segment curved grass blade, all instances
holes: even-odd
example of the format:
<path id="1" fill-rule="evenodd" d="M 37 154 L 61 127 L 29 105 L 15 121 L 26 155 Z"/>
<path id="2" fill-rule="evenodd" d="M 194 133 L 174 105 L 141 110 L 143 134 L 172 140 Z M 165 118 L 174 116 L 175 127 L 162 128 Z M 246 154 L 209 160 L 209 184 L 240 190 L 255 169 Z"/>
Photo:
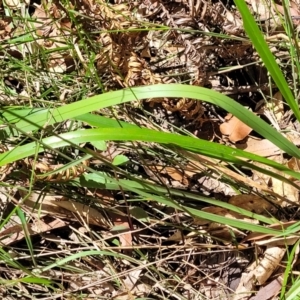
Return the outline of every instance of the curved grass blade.
<path id="1" fill-rule="evenodd" d="M 230 147 L 186 136 L 182 136 L 170 133 L 158 132 L 154 130 L 136 127 L 136 129 L 128 128 L 109 128 L 80 130 L 62 134 L 59 136 L 54 136 L 43 139 L 39 144 L 35 142 L 20 146 L 4 153 L 0 154 L 0 166 L 5 165 L 9 163 L 35 154 L 38 146 L 38 152 L 42 152 L 48 148 L 52 149 L 67 146 L 71 144 L 76 145 L 83 143 L 103 140 L 128 141 L 135 141 L 154 142 L 168 145 L 172 147 L 177 146 L 187 150 L 202 154 L 207 156 L 241 165 L 247 166 L 253 169 L 261 169 L 250 163 L 244 160 L 252 160 L 265 164 L 292 176 L 300 179 L 300 174 L 291 170 L 285 166 L 268 159 L 259 156 L 239 149 L 234 149 Z M 264 173 L 270 172 L 265 170 Z"/>
<path id="2" fill-rule="evenodd" d="M 120 90 L 99 95 L 51 110 L 47 110 L 42 113 L 34 114 L 25 118 L 21 122 L 16 123 L 16 127 L 21 129 L 26 132 L 39 129 L 45 126 L 64 121 L 68 119 L 75 118 L 86 113 L 108 107 L 138 99 L 145 99 L 151 97 L 155 98 L 164 97 L 171 97 L 175 98 L 184 97 L 208 102 L 221 107 L 231 113 L 282 150 L 290 155 L 300 159 L 300 152 L 298 148 L 281 134 L 258 117 L 230 98 L 215 91 L 200 87 L 176 84 L 168 85 L 160 84 L 158 85 L 146 86 L 129 89 Z"/>

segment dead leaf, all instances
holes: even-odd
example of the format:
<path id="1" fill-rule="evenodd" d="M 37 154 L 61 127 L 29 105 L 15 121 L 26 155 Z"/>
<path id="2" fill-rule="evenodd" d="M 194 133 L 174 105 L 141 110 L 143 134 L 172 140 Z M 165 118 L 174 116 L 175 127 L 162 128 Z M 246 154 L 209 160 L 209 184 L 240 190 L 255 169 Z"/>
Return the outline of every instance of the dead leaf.
<path id="1" fill-rule="evenodd" d="M 278 26 L 279 22 L 279 18 L 278 14 L 277 14 L 272 1 L 251 0 L 247 0 L 245 1 L 251 5 L 253 10 L 258 17 L 259 20 L 261 20 L 265 21 L 265 26 L 271 28 L 271 30 L 275 30 Z"/>
<path id="2" fill-rule="evenodd" d="M 179 242 L 183 240 L 183 238 L 182 231 L 178 230 L 176 230 L 170 237 L 165 240 L 168 241 L 175 241 Z"/>
<path id="3" fill-rule="evenodd" d="M 66 201 L 56 201 L 54 204 L 65 209 L 70 211 L 78 215 L 83 218 L 84 222 L 88 223 L 86 224 L 91 224 L 101 226 L 107 229 L 111 227 L 110 223 L 107 220 L 99 211 L 93 208 L 83 204 L 70 200 Z"/>
<path id="4" fill-rule="evenodd" d="M 294 203 L 298 203 L 299 197 L 299 191 L 297 187 L 293 186 L 290 184 L 282 181 L 282 180 L 273 177 L 271 178 L 270 179 L 270 183 L 272 187 L 274 192 L 284 197 L 289 201 L 285 203 L 282 203 L 283 206 L 293 202 Z M 280 163 L 285 166 L 289 164 L 289 162 L 284 161 L 281 156 L 278 156 L 273 158 L 273 160 Z M 291 159 L 290 161 L 290 166 L 295 167 L 296 169 L 295 171 L 297 171 L 297 164 L 299 163 L 295 160 Z M 280 175 L 286 178 L 291 178 L 283 172 L 276 171 L 278 175 Z"/>
<path id="5" fill-rule="evenodd" d="M 276 155 L 282 153 L 282 150 L 273 144 L 273 143 L 266 139 L 259 139 L 251 137 L 250 136 L 245 144 L 238 144 L 237 143 L 236 148 L 241 149 L 248 152 L 265 157 L 268 157 Z"/>
<path id="6" fill-rule="evenodd" d="M 266 116 L 267 117 L 271 124 L 278 130 L 280 130 L 279 125 L 282 121 L 284 117 L 285 112 L 284 109 L 284 104 L 282 95 L 279 91 L 273 95 L 273 96 L 267 103 L 266 105 L 265 105 L 257 111 L 257 114 Z M 262 103 L 265 103 L 264 99 Z M 271 37 L 267 38 L 270 39 L 270 38 Z"/>
<path id="7" fill-rule="evenodd" d="M 286 251 L 286 247 L 268 247 L 265 252 L 264 255 L 263 259 L 260 261 L 258 265 L 254 271 L 254 275 L 258 285 L 261 285 L 265 283 L 270 277 L 276 269 L 280 264 L 283 257 Z"/>
<path id="8" fill-rule="evenodd" d="M 252 293 L 253 293 L 255 281 L 253 271 L 248 272 L 250 273 L 243 273 L 241 279 L 233 297 L 233 300 L 248 300 Z"/>
<path id="9" fill-rule="evenodd" d="M 18 9 L 22 7 L 24 5 L 28 6 L 30 3 L 30 1 L 28 0 L 6 0 L 4 1 L 7 6 L 12 9 Z"/>
<path id="10" fill-rule="evenodd" d="M 293 245 L 299 240 L 299 236 L 295 235 L 290 235 L 286 237 L 280 237 L 278 238 L 274 237 L 270 239 L 259 241 L 258 241 L 254 244 L 256 244 L 259 246 L 266 246 L 273 247 L 284 246 L 289 245 L 289 246 Z"/>
<path id="11" fill-rule="evenodd" d="M 283 280 L 281 276 L 279 276 L 279 277 L 273 280 L 269 283 L 260 289 L 255 296 L 250 299 L 253 300 L 259 300 L 272 299 L 276 299 L 272 297 L 274 297 L 278 294 L 282 287 Z"/>
<path id="12" fill-rule="evenodd" d="M 41 219 L 37 219 L 34 223 L 27 224 L 27 230 L 30 235 L 31 236 L 35 235 L 55 229 L 64 227 L 67 224 L 63 221 L 58 219 L 56 219 L 48 223 L 43 222 Z M 24 233 L 22 224 L 18 224 L 8 228 L 4 230 L 0 233 L 0 244 L 6 246 L 11 245 L 11 244 L 24 239 L 25 237 L 25 233 Z"/>
<path id="13" fill-rule="evenodd" d="M 134 270 L 129 272 L 126 277 L 123 281 L 124 284 L 127 290 L 131 291 L 139 279 L 142 271 L 141 267 L 140 269 Z"/>
<path id="14" fill-rule="evenodd" d="M 33 23 L 32 23 L 36 29 L 39 36 L 48 36 L 51 31 L 55 28 L 52 23 L 52 20 L 49 14 L 49 6 L 46 11 L 45 8 L 41 5 L 37 6 L 36 6 L 35 10 L 32 16 Z M 37 40 L 37 43 L 41 45 L 45 42 L 41 39 L 42 40 Z M 12 0 L 15 1 L 17 0 Z"/>
<path id="15" fill-rule="evenodd" d="M 265 251 L 264 256 L 257 265 L 256 261 L 248 267 L 249 273 L 243 273 L 241 280 L 234 296 L 232 300 L 247 300 L 252 293 L 255 289 L 255 283 L 261 285 L 265 283 L 270 277 L 279 265 L 286 251 L 285 247 L 281 248 L 277 247 L 270 247 Z M 268 299 L 265 294 L 260 298 L 250 298 L 253 299 Z M 273 293 L 270 290 L 269 293 Z"/>
<path id="16" fill-rule="evenodd" d="M 229 113 L 225 119 L 227 121 L 220 125 L 220 130 L 222 134 L 227 135 L 228 135 L 229 140 L 234 143 L 241 140 L 245 139 L 249 134 L 252 130 L 252 128 L 247 125 L 234 116 L 230 115 Z"/>
<path id="17" fill-rule="evenodd" d="M 284 116 L 284 104 L 282 95 L 280 91 L 279 91 L 273 95 L 272 100 L 268 103 L 267 107 L 273 112 L 276 119 L 279 123 L 281 122 Z"/>
<path id="18" fill-rule="evenodd" d="M 127 216 L 124 216 L 118 215 L 114 213 L 109 213 L 111 219 L 114 225 L 114 227 L 109 231 L 114 234 L 118 234 L 121 246 L 124 247 L 132 246 L 132 234 L 130 228 L 130 227 Z"/>
<path id="19" fill-rule="evenodd" d="M 299 20 L 296 18 L 300 16 L 300 15 L 297 4 L 294 2 L 290 0 L 289 3 L 289 11 L 290 15 L 292 18 L 294 24 L 297 25 L 299 24 Z M 285 11 L 281 1 L 275 0 L 274 3 L 278 11 L 283 15 L 285 14 Z"/>
<path id="20" fill-rule="evenodd" d="M 266 139 L 261 139 L 250 137 L 248 137 L 247 142 L 244 144 L 236 144 L 235 147 L 251 153 L 265 157 L 268 157 L 276 155 L 281 154 L 283 151 Z M 297 146 L 300 146 L 300 140 L 298 136 L 294 136 L 294 135 L 289 134 L 285 136 L 293 143 Z"/>
<path id="21" fill-rule="evenodd" d="M 247 194 L 242 194 L 231 197 L 230 200 L 227 202 L 235 206 L 248 210 L 248 211 L 269 216 L 275 212 L 276 210 L 275 206 L 266 200 L 261 197 L 255 195 Z"/>
<path id="22" fill-rule="evenodd" d="M 300 170 L 300 160 L 294 157 L 292 158 L 287 162 L 287 166 L 291 169 L 297 172 L 299 172 Z M 292 179 L 291 176 L 289 179 L 293 180 Z"/>
<path id="23" fill-rule="evenodd" d="M 292 183 L 284 182 L 280 179 L 275 178 L 260 172 L 256 170 L 253 170 L 253 179 L 258 180 L 264 181 L 267 185 L 273 189 L 274 195 L 278 195 L 277 197 L 280 202 L 280 206 L 285 206 L 292 203 L 297 203 L 299 199 L 299 191 L 297 187 L 292 185 L 294 183 L 292 178 L 284 173 L 279 171 L 260 163 L 254 162 L 254 164 L 266 170 L 271 171 L 291 181 Z M 273 160 L 285 166 L 289 163 L 282 159 L 284 158 L 278 155 L 271 158 Z M 293 165 L 292 161 L 290 165 Z"/>
<path id="24" fill-rule="evenodd" d="M 274 192 L 285 197 L 288 201 L 289 199 L 289 203 L 294 202 L 294 203 L 298 203 L 299 197 L 299 190 L 295 187 L 287 183 L 283 182 L 279 179 L 275 178 L 271 178 L 271 182 L 273 189 Z M 283 173 L 279 173 L 279 174 L 285 177 L 287 176 Z M 284 205 L 286 204 L 281 204 Z"/>

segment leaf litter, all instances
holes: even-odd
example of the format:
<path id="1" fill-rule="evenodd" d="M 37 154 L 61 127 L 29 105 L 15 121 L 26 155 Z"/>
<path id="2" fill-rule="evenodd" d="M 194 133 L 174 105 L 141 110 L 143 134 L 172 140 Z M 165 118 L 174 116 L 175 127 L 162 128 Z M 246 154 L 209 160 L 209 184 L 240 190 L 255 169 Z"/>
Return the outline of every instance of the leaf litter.
<path id="1" fill-rule="evenodd" d="M 182 196 L 174 196 L 174 200 L 201 211 L 253 223 L 260 223 L 251 213 L 271 218 L 282 227 L 292 221 L 283 209 L 298 203 L 298 191 L 295 187 L 271 177 L 263 177 L 258 171 L 236 170 L 236 166 L 184 152 L 177 157 L 156 146 L 149 153 L 148 145 L 135 143 L 136 150 L 130 144 L 110 143 L 104 146 L 87 145 L 96 156 L 80 164 L 68 166 L 66 160 L 52 153 L 44 153 L 40 156 L 1 167 L 1 180 L 17 189 L 1 186 L 3 209 L 0 237 L 2 249 L 10 249 L 11 261 L 25 263 L 34 276 L 36 267 L 27 262 L 33 258 L 28 248 L 30 238 L 40 273 L 59 285 L 55 292 L 63 299 L 74 299 L 83 293 L 89 298 L 105 297 L 109 299 L 136 299 L 140 297 L 161 299 L 263 299 L 262 292 L 276 300 L 281 283 L 286 250 L 282 244 L 285 238 L 247 236 L 247 232 L 229 226 L 207 221 L 163 204 L 145 199 L 117 185 L 106 186 L 105 173 L 113 174 L 117 180 L 125 178 L 126 172 L 153 184 L 166 187 L 163 193 L 167 194 L 169 188 L 182 192 Z M 64 103 L 119 88 L 160 83 L 185 83 L 211 88 L 229 95 L 259 115 L 264 115 L 275 128 L 293 128 L 293 123 L 287 119 L 281 95 L 271 93 L 266 70 L 259 64 L 252 45 L 246 42 L 240 16 L 227 1 L 113 1 L 43 2 L 8 0 L 1 4 L 2 19 L 0 24 L 1 54 L 5 89 L 0 91 L 1 105 L 28 105 L 39 108 L 44 101 L 52 103 L 58 99 Z M 134 119 L 137 123 L 172 132 L 180 130 L 207 140 L 229 145 L 269 157 L 298 171 L 299 161 L 282 159 L 282 153 L 252 132 L 250 127 L 215 107 L 190 99 L 164 99 L 151 99 L 113 112 L 106 110 L 103 114 L 127 121 Z M 286 12 L 277 0 L 271 9 L 264 2 L 248 0 L 249 6 L 261 21 L 271 28 L 266 38 L 273 47 L 274 55 L 280 57 L 287 53 L 275 45 L 278 39 L 289 41 L 285 35 L 272 32 L 278 29 L 280 16 Z M 35 293 L 41 299 L 53 296 L 52 290 L 34 283 L 18 282 L 18 288 L 27 296 Z M 216 199 L 248 211 L 249 215 L 222 207 L 211 206 L 197 199 L 197 194 Z M 1 277 L 6 283 L 15 279 L 16 266 L 3 261 Z M 49 265 L 74 255 L 74 259 L 68 265 L 71 270 L 61 269 L 58 262 L 50 271 L 45 271 Z M 26 225 L 17 218 L 9 218 L 10 214 L 20 206 L 28 218 Z M 298 25 L 299 8 L 292 0 L 290 10 L 294 25 Z M 102 176 L 86 182 L 82 181 L 91 166 Z M 76 259 L 76 254 L 93 249 L 102 254 Z M 0 293 L 17 297 L 15 290 L 5 284 Z M 66 148 L 66 154 L 75 159 L 82 158 L 83 153 Z M 272 100 L 257 109 L 262 97 L 259 91 L 263 91 Z M 233 37 L 227 40 L 217 36 L 220 32 Z M 293 246 L 298 240 L 297 233 L 288 244 Z M 185 192 L 193 193 L 196 201 L 185 196 Z M 60 132 L 67 131 L 68 123 L 59 128 Z M 11 61 L 17 62 L 20 66 L 11 68 Z M 18 273 L 19 278 L 25 278 L 26 273 Z M 115 169 L 111 168 L 109 162 L 115 162 Z M 21 40 L 29 31 L 28 40 Z M 26 73 L 21 67 L 29 65 Z M 8 141 L 7 147 L 12 147 L 12 141 Z"/>

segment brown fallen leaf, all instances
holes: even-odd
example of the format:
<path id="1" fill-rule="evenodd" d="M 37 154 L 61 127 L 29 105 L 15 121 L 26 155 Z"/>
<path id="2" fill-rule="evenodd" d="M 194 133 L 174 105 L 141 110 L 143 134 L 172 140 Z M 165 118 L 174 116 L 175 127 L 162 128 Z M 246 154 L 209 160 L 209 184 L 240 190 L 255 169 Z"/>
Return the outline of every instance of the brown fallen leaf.
<path id="1" fill-rule="evenodd" d="M 269 175 L 262 174 L 257 171 L 253 171 L 253 176 L 255 176 L 263 178 L 265 182 L 268 182 L 268 185 L 272 188 L 275 193 L 286 199 L 280 202 L 281 206 L 285 206 L 292 203 L 298 203 L 299 197 L 299 190 L 297 186 L 292 185 L 294 183 L 294 179 L 284 173 L 262 165 L 258 163 L 254 163 L 257 165 L 265 169 L 270 170 L 287 179 L 291 181 L 291 185 L 288 182 L 283 182 L 280 178 L 278 179 L 274 177 L 270 177 Z M 297 161 L 291 160 L 289 166 L 287 161 L 280 155 L 278 155 L 271 158 L 274 161 L 283 165 L 284 166 L 288 166 L 294 168 L 297 172 Z"/>
<path id="2" fill-rule="evenodd" d="M 284 110 L 284 106 L 283 97 L 280 91 L 279 91 L 273 95 L 272 99 L 268 105 L 267 106 L 274 114 L 275 117 L 278 123 L 282 122 L 285 113 Z"/>
<path id="3" fill-rule="evenodd" d="M 282 206 L 287 205 L 288 205 L 288 202 L 298 203 L 299 199 L 299 189 L 287 183 L 283 182 L 279 179 L 275 178 L 271 178 L 271 180 L 270 181 L 273 188 L 273 191 L 278 194 L 281 195 L 287 199 L 286 203 L 282 203 Z M 278 172 L 279 175 L 286 177 L 284 173 Z"/>
<path id="4" fill-rule="evenodd" d="M 266 139 L 259 139 L 251 137 L 250 136 L 245 144 L 238 144 L 237 143 L 236 148 L 241 149 L 248 152 L 265 157 L 268 157 L 283 153 L 282 152 L 282 150 L 273 144 L 273 143 Z"/>
<path id="5" fill-rule="evenodd" d="M 299 24 L 299 20 L 300 19 L 296 18 L 300 16 L 300 13 L 297 4 L 293 1 L 290 0 L 289 3 L 289 11 L 290 15 L 292 18 L 294 24 L 297 25 Z M 285 14 L 285 11 L 281 0 L 275 0 L 274 3 L 278 11 L 283 15 Z"/>
<path id="6" fill-rule="evenodd" d="M 181 230 L 176 230 L 171 236 L 166 239 L 166 241 L 176 241 L 178 242 L 183 241 L 184 238 Z"/>
<path id="7" fill-rule="evenodd" d="M 294 157 L 292 158 L 287 162 L 287 166 L 291 169 L 297 172 L 299 172 L 300 170 L 300 160 Z M 292 177 L 288 178 L 292 180 Z"/>
<path id="8" fill-rule="evenodd" d="M 247 194 L 242 194 L 231 197 L 230 200 L 227 202 L 233 205 L 247 210 L 254 213 L 268 215 L 273 214 L 276 210 L 275 206 L 261 197 L 255 195 Z"/>
<path id="9" fill-rule="evenodd" d="M 112 226 L 111 225 L 105 217 L 97 210 L 93 208 L 88 206 L 71 200 L 66 200 L 68 201 L 56 201 L 54 204 L 56 205 L 72 212 L 83 218 L 84 222 L 88 223 L 86 224 L 91 224 L 104 227 L 104 228 L 108 229 Z"/>
<path id="10" fill-rule="evenodd" d="M 174 180 L 175 180 L 185 185 L 188 185 L 189 181 L 189 177 L 194 176 L 192 175 L 196 174 L 196 170 L 189 170 L 188 167 L 184 171 L 179 168 L 170 167 L 166 167 L 157 165 L 155 166 L 149 166 L 145 167 L 145 169 L 147 168 L 152 172 L 156 173 L 156 175 L 158 171 L 161 174 L 165 174 L 169 176 Z"/>
<path id="11" fill-rule="evenodd" d="M 286 252 L 286 247 L 268 247 L 265 252 L 264 255 L 263 259 L 260 261 L 258 265 L 254 271 L 254 275 L 258 285 L 261 285 L 265 283 L 270 277 L 275 270 L 279 265 L 280 264 L 283 257 Z"/>
<path id="12" fill-rule="evenodd" d="M 283 153 L 283 151 L 268 140 L 266 139 L 261 139 L 252 137 L 248 137 L 247 142 L 243 144 L 236 144 L 235 147 L 251 153 L 265 157 L 268 157 L 276 155 Z M 289 140 L 297 146 L 300 146 L 300 139 L 298 136 L 291 134 L 287 134 L 286 136 L 288 140 Z"/>
<path id="13" fill-rule="evenodd" d="M 25 1 L 15 0 L 6 0 L 4 1 L 6 5 L 10 8 L 15 10 L 18 9 L 22 8 L 23 4 L 24 5 L 28 6 L 30 3 L 30 1 L 26 0 Z"/>
<path id="14" fill-rule="evenodd" d="M 252 300 L 257 300 L 274 299 L 276 298 L 272 298 L 277 295 L 281 289 L 282 287 L 283 280 L 281 276 L 273 280 L 269 283 L 260 289 L 255 296 L 250 299 Z"/>
<path id="15" fill-rule="evenodd" d="M 130 227 L 127 216 L 123 216 L 113 213 L 109 213 L 109 214 L 114 225 L 115 226 L 111 229 L 111 233 L 115 234 L 119 234 L 118 235 L 120 241 L 120 245 L 123 247 L 132 246 L 132 234 L 130 228 Z"/>
<path id="16" fill-rule="evenodd" d="M 258 264 L 255 260 L 248 268 L 248 273 L 243 273 L 239 285 L 236 290 L 233 300 L 248 300 L 251 295 L 255 289 L 255 285 L 263 285 L 270 277 L 279 265 L 286 251 L 285 247 L 282 248 L 278 247 L 269 247 L 265 252 L 263 257 Z M 270 299 L 272 298 L 267 298 L 265 294 L 259 298 L 250 298 L 253 299 Z M 272 293 L 272 291 L 268 291 L 268 293 Z M 260 296 L 262 295 L 260 292 Z M 272 286 L 275 287 L 276 285 Z"/>
<path id="17" fill-rule="evenodd" d="M 234 143 L 238 141 L 242 140 L 247 137 L 252 130 L 252 128 L 247 125 L 231 114 L 228 114 L 225 118 L 226 121 L 222 124 L 220 126 L 220 130 L 222 134 L 227 135 L 228 135 L 229 140 Z"/>
<path id="18" fill-rule="evenodd" d="M 274 6 L 273 1 L 252 0 L 246 0 L 247 3 L 252 6 L 252 10 L 254 11 L 257 16 L 259 20 L 263 20 L 265 24 L 265 26 L 272 30 L 275 30 L 279 25 L 279 17 Z"/>
<path id="19" fill-rule="evenodd" d="M 138 270 L 133 270 L 129 272 L 126 276 L 126 277 L 123 281 L 123 282 L 125 286 L 126 290 L 131 291 L 136 284 L 140 277 L 140 275 L 142 271 L 142 269 L 136 269 Z"/>
<path id="20" fill-rule="evenodd" d="M 46 223 L 40 219 L 38 219 L 33 223 L 27 224 L 27 231 L 30 235 L 31 236 L 35 235 L 55 229 L 64 227 L 67 224 L 63 221 L 58 219 L 56 219 L 48 223 Z M 0 234 L 0 244 L 4 246 L 7 246 L 12 244 L 25 238 L 25 233 L 24 233 L 22 224 L 18 224 L 3 230 Z"/>

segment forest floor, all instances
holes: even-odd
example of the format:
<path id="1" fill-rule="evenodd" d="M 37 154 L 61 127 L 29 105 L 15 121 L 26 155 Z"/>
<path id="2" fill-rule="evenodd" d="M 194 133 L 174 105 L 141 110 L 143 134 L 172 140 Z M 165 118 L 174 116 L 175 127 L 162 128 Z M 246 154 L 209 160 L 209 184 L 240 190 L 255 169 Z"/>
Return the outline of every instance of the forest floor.
<path id="1" fill-rule="evenodd" d="M 104 184 L 84 184 L 79 180 L 86 169 L 63 170 L 58 174 L 53 171 L 65 163 L 46 150 L 41 157 L 26 159 L 1 168 L 2 177 L 1 196 L 3 214 L 0 229 L 0 293 L 4 299 L 164 299 L 181 300 L 214 299 L 275 299 L 282 288 L 282 277 L 286 252 L 281 247 L 265 245 L 270 236 L 248 235 L 247 231 L 193 217 L 185 211 L 153 201 L 142 199 L 133 192 L 110 188 Z M 145 85 L 178 83 L 208 88 L 229 96 L 279 130 L 293 127 L 296 132 L 300 126 L 285 105 L 281 96 L 244 31 L 241 17 L 232 0 L 160 0 L 122 1 L 89 0 L 67 1 L 6 0 L 1 3 L 0 38 L 1 71 L 0 100 L 2 107 L 50 108 L 62 106 L 96 95 L 121 89 Z M 253 170 L 215 162 L 208 158 L 185 151 L 177 152 L 152 144 L 109 142 L 81 145 L 101 154 L 104 162 L 95 157 L 85 162 L 86 166 L 122 179 L 125 173 L 138 180 L 142 178 L 148 182 L 164 188 L 162 194 L 170 193 L 174 199 L 191 207 L 220 216 L 260 224 L 256 218 L 246 218 L 223 207 L 215 206 L 213 200 L 222 201 L 264 217 L 273 216 L 286 224 L 294 224 L 298 217 L 298 189 L 261 175 Z M 144 101 L 136 101 L 96 112 L 96 114 L 160 131 L 186 135 L 247 151 L 285 164 L 292 162 L 252 129 L 224 110 L 214 105 L 186 98 L 150 98 Z M 280 25 L 284 10 L 278 1 L 272 9 L 260 1 L 248 0 L 247 3 L 262 31 L 288 82 L 292 84 L 295 79 L 288 50 L 288 39 Z M 85 128 L 88 124 L 69 121 L 51 127 L 51 132 L 59 134 L 75 127 Z M 265 266 L 263 271 L 256 269 L 257 258 L 269 256 L 277 256 L 276 268 Z M 292 2 L 291 11 L 294 30 L 298 25 L 298 5 Z M 32 180 L 32 169 L 36 175 L 53 172 L 42 180 Z M 64 153 L 75 158 L 78 153 L 70 146 Z M 8 140 L 10 144 L 25 143 L 25 137 L 21 142 L 17 138 Z M 211 203 L 200 201 L 197 196 L 213 199 Z M 273 195 L 279 195 L 281 202 L 271 202 Z M 261 272 L 260 276 L 253 280 L 253 272 Z M 296 259 L 293 271 L 298 272 Z M 111 162 L 120 169 L 106 165 Z M 3 151 L 10 147 L 2 143 Z M 21 218 L 26 218 L 26 230 Z"/>

